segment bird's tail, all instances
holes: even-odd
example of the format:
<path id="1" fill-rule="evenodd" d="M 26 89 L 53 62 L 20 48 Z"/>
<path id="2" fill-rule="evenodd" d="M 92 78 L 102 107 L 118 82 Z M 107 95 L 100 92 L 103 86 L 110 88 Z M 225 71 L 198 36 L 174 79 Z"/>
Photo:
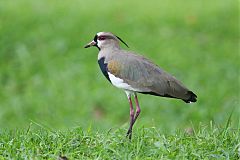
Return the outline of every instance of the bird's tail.
<path id="1" fill-rule="evenodd" d="M 193 91 L 189 91 L 187 92 L 188 98 L 189 99 L 183 99 L 183 101 L 187 103 L 196 102 L 197 100 L 197 95 L 192 92 Z"/>

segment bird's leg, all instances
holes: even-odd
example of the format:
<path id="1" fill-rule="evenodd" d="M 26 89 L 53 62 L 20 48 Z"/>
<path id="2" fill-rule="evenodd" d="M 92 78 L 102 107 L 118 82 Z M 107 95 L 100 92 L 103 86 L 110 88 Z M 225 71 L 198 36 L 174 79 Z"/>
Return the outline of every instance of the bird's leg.
<path id="1" fill-rule="evenodd" d="M 137 94 L 135 92 L 134 97 L 136 105 L 136 114 L 135 115 L 133 124 L 134 124 L 138 117 L 141 111 L 138 100 Z"/>
<path id="2" fill-rule="evenodd" d="M 132 133 L 132 129 L 134 122 L 134 118 L 135 120 L 134 115 L 134 109 L 132 104 L 131 95 L 128 95 L 128 99 L 130 106 L 130 125 L 127 133 L 127 137 L 128 135 L 130 140 L 131 139 Z"/>
<path id="3" fill-rule="evenodd" d="M 130 140 L 132 135 L 132 130 L 133 126 L 139 115 L 141 111 L 138 100 L 137 94 L 135 93 L 134 92 L 134 97 L 136 105 L 136 114 L 134 114 L 134 111 L 131 98 L 131 95 L 128 95 L 128 98 L 130 106 L 130 118 L 131 118 L 130 122 L 130 126 L 127 133 L 127 137 L 128 135 Z"/>

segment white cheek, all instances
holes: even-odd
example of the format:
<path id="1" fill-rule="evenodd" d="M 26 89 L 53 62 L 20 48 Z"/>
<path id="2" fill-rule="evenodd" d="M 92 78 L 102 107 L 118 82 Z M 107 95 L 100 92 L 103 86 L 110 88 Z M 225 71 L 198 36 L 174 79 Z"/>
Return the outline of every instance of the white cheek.
<path id="1" fill-rule="evenodd" d="M 100 49 L 102 47 L 103 43 L 103 41 L 97 40 L 97 45 Z"/>

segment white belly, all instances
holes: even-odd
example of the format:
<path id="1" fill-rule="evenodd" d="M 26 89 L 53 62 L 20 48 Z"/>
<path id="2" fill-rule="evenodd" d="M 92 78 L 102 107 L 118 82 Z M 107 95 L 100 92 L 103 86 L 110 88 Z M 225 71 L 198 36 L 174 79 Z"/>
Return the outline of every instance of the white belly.
<path id="1" fill-rule="evenodd" d="M 119 88 L 130 91 L 140 91 L 137 89 L 132 87 L 128 84 L 123 81 L 123 79 L 121 79 L 117 77 L 116 77 L 112 74 L 109 72 L 108 71 L 109 78 L 112 84 L 118 88 Z"/>

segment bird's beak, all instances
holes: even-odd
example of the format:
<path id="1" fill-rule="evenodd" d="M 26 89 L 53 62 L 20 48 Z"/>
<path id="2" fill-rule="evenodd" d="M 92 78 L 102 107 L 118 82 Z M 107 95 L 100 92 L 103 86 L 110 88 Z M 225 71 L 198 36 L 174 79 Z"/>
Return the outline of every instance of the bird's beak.
<path id="1" fill-rule="evenodd" d="M 92 41 L 83 47 L 85 48 L 92 47 L 90 46 L 95 46 L 96 44 L 96 42 L 94 40 Z"/>

